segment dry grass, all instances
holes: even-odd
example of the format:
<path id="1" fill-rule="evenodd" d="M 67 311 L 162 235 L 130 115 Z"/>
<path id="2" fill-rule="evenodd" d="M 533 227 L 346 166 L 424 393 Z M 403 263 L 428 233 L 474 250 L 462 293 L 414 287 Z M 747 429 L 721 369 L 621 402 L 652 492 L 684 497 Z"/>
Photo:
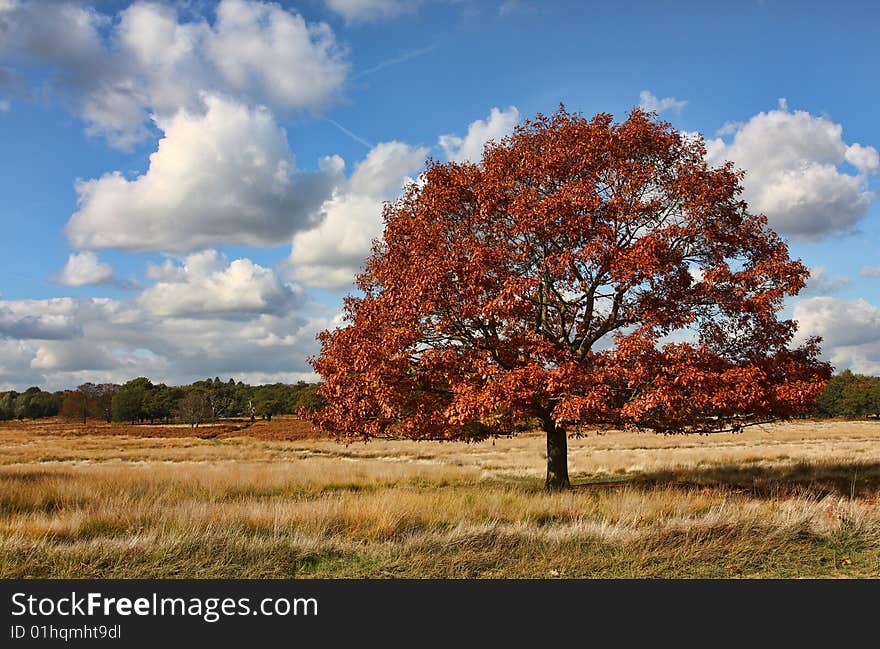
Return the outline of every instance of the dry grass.
<path id="1" fill-rule="evenodd" d="M 529 435 L 476 445 L 384 441 L 344 446 L 318 438 L 292 420 L 280 420 L 258 438 L 234 436 L 255 430 L 224 430 L 205 439 L 166 432 L 150 437 L 148 427 L 85 428 L 63 422 L 11 424 L 0 427 L 0 577 L 400 577 L 794 577 L 880 576 L 880 424 L 865 422 L 806 422 L 701 438 L 614 433 L 571 440 L 571 469 L 577 488 L 558 495 L 541 491 L 542 437 Z"/>

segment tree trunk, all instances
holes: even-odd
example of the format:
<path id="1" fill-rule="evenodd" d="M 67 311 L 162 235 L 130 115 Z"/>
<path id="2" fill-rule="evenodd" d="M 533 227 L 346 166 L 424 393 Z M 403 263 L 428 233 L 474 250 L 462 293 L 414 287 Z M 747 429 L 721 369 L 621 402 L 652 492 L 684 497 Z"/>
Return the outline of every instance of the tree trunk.
<path id="1" fill-rule="evenodd" d="M 542 423 L 547 439 L 547 469 L 545 487 L 548 491 L 556 491 L 566 489 L 570 487 L 567 462 L 567 435 L 565 429 L 557 426 L 549 415 L 542 418 Z"/>

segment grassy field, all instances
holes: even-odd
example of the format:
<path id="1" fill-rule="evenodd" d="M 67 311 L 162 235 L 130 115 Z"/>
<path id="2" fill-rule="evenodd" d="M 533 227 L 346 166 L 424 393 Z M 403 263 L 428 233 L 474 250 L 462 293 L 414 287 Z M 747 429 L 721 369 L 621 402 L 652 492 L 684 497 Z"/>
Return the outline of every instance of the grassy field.
<path id="1" fill-rule="evenodd" d="M 305 423 L 285 418 L 252 426 L 233 422 L 214 427 L 78 425 L 56 421 L 0 423 L 0 577 L 880 577 L 880 422 L 806 422 L 749 429 L 748 433 L 695 437 L 672 437 L 616 432 L 570 440 L 573 491 L 552 495 L 542 492 L 543 437 L 528 435 L 475 445 L 380 441 L 346 446 L 317 438 Z"/>

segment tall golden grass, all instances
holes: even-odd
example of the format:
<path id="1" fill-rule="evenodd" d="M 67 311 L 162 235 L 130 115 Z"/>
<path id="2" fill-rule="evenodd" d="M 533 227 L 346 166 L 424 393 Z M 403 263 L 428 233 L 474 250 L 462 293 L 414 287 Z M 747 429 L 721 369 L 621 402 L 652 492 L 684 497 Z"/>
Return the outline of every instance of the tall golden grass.
<path id="1" fill-rule="evenodd" d="M 123 437 L 84 431 L 72 435 L 29 424 L 8 424 L 0 428 L 0 577 L 703 577 L 880 576 L 880 425 L 866 422 L 805 422 L 700 438 L 614 432 L 571 440 L 571 468 L 576 486 L 571 492 L 548 494 L 541 489 L 542 437 L 529 435 L 476 445 L 384 441 L 344 446 L 329 441 L 236 438 L 144 437 L 142 427 Z"/>

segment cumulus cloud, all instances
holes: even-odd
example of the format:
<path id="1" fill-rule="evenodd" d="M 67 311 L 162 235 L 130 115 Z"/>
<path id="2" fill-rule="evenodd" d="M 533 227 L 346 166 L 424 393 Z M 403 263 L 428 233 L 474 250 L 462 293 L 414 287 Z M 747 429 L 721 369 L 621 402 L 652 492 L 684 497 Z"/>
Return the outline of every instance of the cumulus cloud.
<path id="1" fill-rule="evenodd" d="M 56 91 L 70 98 L 90 133 L 104 135 L 112 145 L 125 148 L 147 136 L 150 113 L 165 117 L 182 108 L 197 110 L 200 90 L 234 95 L 277 108 L 317 109 L 327 104 L 340 91 L 349 71 L 346 50 L 338 44 L 332 31 L 325 23 L 307 23 L 301 16 L 274 3 L 254 0 L 221 0 L 216 9 L 216 19 L 212 24 L 203 19 L 183 20 L 172 5 L 137 1 L 114 17 L 77 4 L 13 1 L 0 4 L 0 25 L 5 25 L 4 38 L 0 39 L 0 60 L 45 66 L 53 74 L 51 84 Z"/>
<path id="2" fill-rule="evenodd" d="M 273 245 L 288 241 L 295 231 L 311 226 L 317 209 L 339 181 L 342 165 L 338 158 L 322 159 L 320 172 L 299 174 L 285 134 L 266 107 L 250 108 L 233 100 L 204 94 L 205 113 L 180 112 L 169 118 L 156 120 L 163 135 L 145 173 L 130 181 L 117 171 L 98 178 L 77 182 L 78 207 L 65 228 L 73 247 L 89 249 L 107 247 L 140 251 L 159 251 L 183 253 L 217 244 Z"/>
<path id="3" fill-rule="evenodd" d="M 118 362 L 111 350 L 104 345 L 94 342 L 90 344 L 72 344 L 56 341 L 47 341 L 36 347 L 30 365 L 33 370 L 52 370 L 57 372 L 104 371 L 111 370 L 117 367 Z"/>
<path id="4" fill-rule="evenodd" d="M 22 390 L 34 385 L 43 383 L 45 378 L 42 373 L 29 367 L 35 353 L 31 346 L 23 341 L 11 339 L 5 339 L 0 335 L 0 392 L 13 389 Z"/>
<path id="5" fill-rule="evenodd" d="M 421 0 L 324 0 L 327 7 L 345 19 L 347 23 L 367 22 L 396 16 L 413 11 L 421 4 Z"/>
<path id="6" fill-rule="evenodd" d="M 165 259 L 162 264 L 156 264 L 152 262 L 147 263 L 145 274 L 148 279 L 154 280 L 160 282 L 176 282 L 185 281 L 186 275 L 186 270 L 185 266 L 175 264 L 171 259 Z"/>
<path id="7" fill-rule="evenodd" d="M 59 299 L 45 302 L 45 306 L 35 313 L 32 308 L 34 301 L 0 302 L 0 338 L 51 340 L 71 339 L 80 336 L 82 332 L 71 311 L 71 304 L 69 300 Z"/>
<path id="8" fill-rule="evenodd" d="M 661 113 L 670 110 L 676 112 L 680 112 L 687 105 L 687 100 L 679 100 L 673 97 L 669 97 L 659 98 L 648 90 L 641 90 L 639 97 L 639 107 L 646 111 Z"/>
<path id="9" fill-rule="evenodd" d="M 86 250 L 86 252 L 70 254 L 65 265 L 54 280 L 58 283 L 69 286 L 80 286 L 92 284 L 100 284 L 108 282 L 113 279 L 113 268 L 108 264 L 100 261 L 95 253 Z"/>
<path id="10" fill-rule="evenodd" d="M 77 287 L 88 285 L 104 285 L 127 289 L 137 288 L 137 283 L 132 280 L 121 279 L 116 277 L 110 264 L 100 261 L 96 254 L 90 251 L 85 251 L 70 254 L 66 263 L 58 274 L 50 278 L 54 282 L 67 286 Z"/>
<path id="11" fill-rule="evenodd" d="M 793 309 L 793 315 L 799 326 L 798 333 L 799 340 L 809 336 L 817 335 L 823 338 L 823 355 L 832 362 L 838 371 L 848 368 L 860 373 L 880 373 L 880 309 L 863 299 L 853 300 L 843 300 L 831 297 L 816 297 L 797 301 Z"/>
<path id="12" fill-rule="evenodd" d="M 487 120 L 476 120 L 469 125 L 466 135 L 462 137 L 454 134 L 441 135 L 438 142 L 448 160 L 456 162 L 477 162 L 481 160 L 485 144 L 490 140 L 498 141 L 511 133 L 519 120 L 519 112 L 515 106 L 511 106 L 505 111 L 496 107 L 492 108 Z"/>
<path id="13" fill-rule="evenodd" d="M 65 298 L 49 300 L 2 301 L 0 307 L 0 389 L 22 389 L 34 384 L 51 389 L 72 387 L 87 381 L 120 383 L 137 376 L 148 376 L 157 382 L 184 383 L 214 375 L 233 376 L 237 379 L 287 382 L 315 378 L 305 359 L 317 352 L 316 333 L 332 325 L 337 314 L 335 310 L 313 304 L 304 304 L 292 310 L 275 313 L 243 313 L 235 320 L 226 313 L 157 315 L 138 299 L 124 301 L 102 298 Z M 17 338 L 7 336 L 11 323 Z"/>
<path id="14" fill-rule="evenodd" d="M 863 174 L 875 173 L 880 165 L 880 156 L 875 148 L 870 146 L 863 146 L 856 143 L 847 147 L 845 151 L 845 160 L 851 164 Z"/>
<path id="15" fill-rule="evenodd" d="M 283 313 L 301 305 L 303 301 L 302 293 L 282 282 L 273 270 L 265 268 L 243 257 L 230 262 L 221 254 L 213 249 L 187 256 L 181 266 L 152 267 L 162 270 L 153 274 L 162 279 L 157 284 L 144 290 L 138 299 L 138 304 L 151 314 L 158 316 L 170 316 L 210 314 L 238 317 L 248 313 Z"/>
<path id="16" fill-rule="evenodd" d="M 324 23 L 307 24 L 301 16 L 286 11 L 279 4 L 252 2 L 241 0 L 222 0 L 217 9 L 217 20 L 207 46 L 209 58 L 215 65 L 230 88 L 278 106 L 289 107 L 320 107 L 342 86 L 348 71 L 348 64 L 343 60 L 344 51 L 337 43 L 330 27 Z"/>
<path id="17" fill-rule="evenodd" d="M 350 178 L 321 208 L 322 219 L 317 227 L 294 235 L 289 263 L 293 278 L 307 285 L 328 289 L 337 289 L 349 286 L 369 253 L 372 241 L 381 235 L 383 201 L 392 198 L 423 164 L 428 153 L 426 147 L 413 147 L 398 141 L 377 144 L 356 167 Z"/>
<path id="18" fill-rule="evenodd" d="M 816 240 L 834 233 L 849 231 L 863 218 L 874 196 L 867 186 L 867 174 L 876 172 L 878 165 L 878 155 L 875 147 L 846 143 L 842 136 L 842 126 L 825 117 L 817 117 L 805 111 L 790 111 L 782 100 L 778 109 L 759 113 L 740 126 L 734 127 L 732 140 L 727 142 L 720 137 L 707 142 L 707 157 L 714 165 L 729 160 L 747 171 L 744 196 L 753 210 L 766 213 L 772 227 L 782 234 L 803 240 Z M 845 161 L 855 167 L 857 174 L 848 173 L 840 167 Z"/>
<path id="19" fill-rule="evenodd" d="M 835 293 L 851 284 L 851 280 L 848 276 L 842 275 L 832 276 L 825 266 L 810 267 L 810 276 L 807 281 L 805 288 L 801 291 L 800 295 L 804 296 L 821 295 L 829 295 Z"/>

